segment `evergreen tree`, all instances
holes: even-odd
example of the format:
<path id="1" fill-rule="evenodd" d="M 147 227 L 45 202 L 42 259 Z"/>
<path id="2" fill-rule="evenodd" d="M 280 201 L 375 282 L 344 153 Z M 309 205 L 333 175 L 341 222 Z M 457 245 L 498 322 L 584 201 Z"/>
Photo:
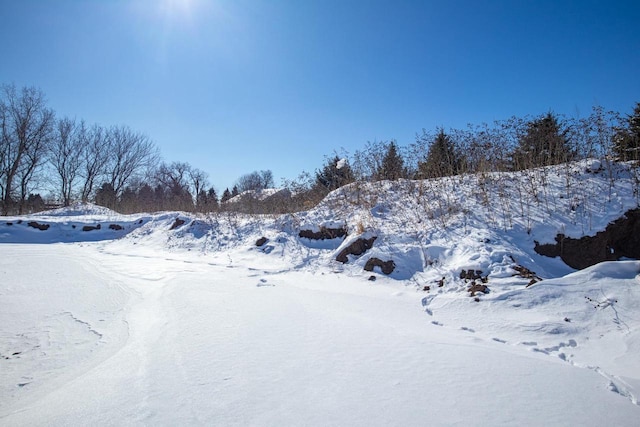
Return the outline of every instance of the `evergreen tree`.
<path id="1" fill-rule="evenodd" d="M 207 210 L 208 200 L 208 196 L 206 191 L 205 190 L 201 190 L 196 196 L 196 203 L 195 207 L 197 212 L 206 212 Z"/>
<path id="2" fill-rule="evenodd" d="M 322 170 L 316 172 L 316 186 L 325 190 L 325 192 L 331 191 L 354 181 L 354 177 L 351 168 L 346 159 L 340 159 L 337 155 L 332 159 L 328 160 Z"/>
<path id="3" fill-rule="evenodd" d="M 159 210 L 155 201 L 154 190 L 148 184 L 144 184 L 138 191 L 138 210 L 146 212 L 151 212 Z"/>
<path id="4" fill-rule="evenodd" d="M 220 203 L 223 204 L 225 203 L 233 197 L 231 192 L 230 192 L 228 188 L 227 187 L 224 191 L 220 200 Z"/>
<path id="5" fill-rule="evenodd" d="M 30 194 L 28 197 L 27 201 L 27 205 L 28 213 L 31 213 L 43 211 L 45 208 L 45 203 L 40 194 Z"/>
<path id="6" fill-rule="evenodd" d="M 418 178 L 432 178 L 455 175 L 460 171 L 462 162 L 459 154 L 452 139 L 445 133 L 443 129 L 441 129 L 429 147 L 426 159 L 418 163 Z"/>
<path id="7" fill-rule="evenodd" d="M 637 102 L 632 115 L 629 115 L 626 121 L 627 125 L 627 129 L 620 129 L 616 134 L 613 147 L 614 152 L 620 161 L 636 160 L 640 160 L 640 102 Z"/>
<path id="8" fill-rule="evenodd" d="M 234 197 L 239 195 L 239 190 L 237 185 L 234 185 L 231 192 L 231 197 Z"/>
<path id="9" fill-rule="evenodd" d="M 573 159 L 574 155 L 569 145 L 569 141 L 566 135 L 566 131 L 562 130 L 556 116 L 551 113 L 548 113 L 544 116 L 528 123 L 525 135 L 521 137 L 513 154 L 513 168 L 517 170 L 525 169 L 533 167 L 546 166 L 562 163 Z"/>
<path id="10" fill-rule="evenodd" d="M 157 211 L 165 210 L 167 205 L 167 197 L 166 193 L 165 188 L 162 184 L 158 184 L 154 190 L 154 206 Z"/>
<path id="11" fill-rule="evenodd" d="M 395 180 L 406 177 L 406 172 L 403 159 L 398 152 L 398 147 L 394 140 L 387 145 L 387 150 L 377 174 L 377 178 L 380 180 Z"/>
<path id="12" fill-rule="evenodd" d="M 212 187 L 208 190 L 207 195 L 207 206 L 209 211 L 216 210 L 217 210 L 219 206 L 218 203 L 218 198 L 216 190 Z"/>
<path id="13" fill-rule="evenodd" d="M 214 211 L 218 209 L 218 202 L 217 195 L 215 190 L 212 186 L 208 191 L 202 190 L 198 193 L 196 201 L 196 207 L 197 211 L 202 212 L 210 212 Z"/>
<path id="14" fill-rule="evenodd" d="M 98 189 L 96 193 L 95 200 L 96 204 L 110 209 L 115 210 L 117 198 L 116 193 L 113 187 L 110 183 L 103 183 L 103 185 Z"/>
<path id="15" fill-rule="evenodd" d="M 138 196 L 134 190 L 128 185 L 123 191 L 119 199 L 118 204 L 118 211 L 123 213 L 131 214 L 129 213 L 139 212 Z"/>

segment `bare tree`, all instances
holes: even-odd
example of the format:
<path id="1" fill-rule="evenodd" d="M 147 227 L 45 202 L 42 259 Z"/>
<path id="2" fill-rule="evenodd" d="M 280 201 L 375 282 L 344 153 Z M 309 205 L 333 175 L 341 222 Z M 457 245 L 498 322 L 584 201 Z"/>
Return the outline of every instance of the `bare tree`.
<path id="1" fill-rule="evenodd" d="M 236 187 L 238 188 L 238 192 L 241 193 L 246 191 L 266 189 L 274 186 L 273 174 L 271 170 L 263 170 L 259 171 L 255 171 L 242 176 L 237 180 Z"/>
<path id="2" fill-rule="evenodd" d="M 33 87 L 26 87 L 18 91 L 14 85 L 3 85 L 1 94 L 4 99 L 0 100 L 1 129 L 2 133 L 0 151 L 2 187 L 2 211 L 6 216 L 14 206 L 16 194 L 14 186 L 19 179 L 19 209 L 21 209 L 28 195 L 29 185 L 38 169 L 43 163 L 43 155 L 49 142 L 54 121 L 54 112 L 47 108 L 44 95 L 40 90 Z"/>
<path id="3" fill-rule="evenodd" d="M 84 141 L 82 145 L 82 161 L 81 176 L 82 180 L 81 199 L 83 202 L 87 202 L 91 196 L 99 179 L 105 173 L 105 169 L 109 156 L 108 150 L 106 149 L 108 138 L 107 131 L 99 125 L 95 124 L 84 134 Z"/>
<path id="4" fill-rule="evenodd" d="M 156 148 L 150 139 L 146 136 L 140 133 L 136 132 L 125 126 L 113 127 L 108 130 L 107 149 L 109 157 L 106 166 L 106 178 L 118 197 L 119 197 L 127 184 L 138 175 L 142 175 L 145 170 L 155 166 L 158 160 L 158 153 Z"/>
<path id="5" fill-rule="evenodd" d="M 54 133 L 49 151 L 49 161 L 55 172 L 59 191 L 64 206 L 69 206 L 72 200 L 72 194 L 82 166 L 82 162 L 83 146 L 87 140 L 87 131 L 84 122 L 76 123 L 75 119 L 66 118 L 66 117 L 58 120 Z"/>
<path id="6" fill-rule="evenodd" d="M 188 171 L 188 176 L 191 184 L 192 194 L 196 196 L 196 201 L 195 205 L 196 209 L 201 211 L 205 209 L 206 205 L 209 205 L 209 200 L 207 196 L 208 193 L 205 190 L 208 185 L 207 173 L 197 168 L 191 167 Z"/>
<path id="7" fill-rule="evenodd" d="M 162 163 L 158 168 L 155 174 L 156 180 L 164 190 L 167 204 L 166 208 L 181 210 L 193 210 L 194 206 L 193 199 L 190 189 L 190 183 L 192 167 L 188 163 L 180 162 L 173 162 L 170 164 Z"/>
<path id="8" fill-rule="evenodd" d="M 382 168 L 383 160 L 388 147 L 386 142 L 375 141 L 373 142 L 367 142 L 362 150 L 357 150 L 353 156 L 353 161 L 351 165 L 355 176 L 355 179 L 360 181 L 373 180 Z"/>
<path id="9" fill-rule="evenodd" d="M 156 180 L 166 188 L 172 189 L 173 188 L 178 188 L 187 189 L 189 184 L 189 175 L 191 167 L 188 163 L 182 162 L 173 162 L 169 164 L 162 162 L 155 173 Z"/>

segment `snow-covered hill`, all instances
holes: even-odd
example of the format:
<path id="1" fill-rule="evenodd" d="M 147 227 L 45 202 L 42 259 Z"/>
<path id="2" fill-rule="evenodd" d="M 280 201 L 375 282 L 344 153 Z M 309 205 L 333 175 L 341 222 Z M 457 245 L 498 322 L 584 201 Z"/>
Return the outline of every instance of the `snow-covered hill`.
<path id="1" fill-rule="evenodd" d="M 635 425 L 640 416 L 640 261 L 605 262 L 580 271 L 535 252 L 535 243 L 553 243 L 557 233 L 576 238 L 597 233 L 638 205 L 635 176 L 627 165 L 591 161 L 515 173 L 472 175 L 435 180 L 358 183 L 333 191 L 317 208 L 296 214 L 253 216 L 229 212 L 207 215 L 171 212 L 127 216 L 89 205 L 0 220 L 0 425 L 132 424 L 299 425 L 568 425 Z M 393 272 L 386 276 L 380 267 L 364 270 L 371 258 L 393 263 Z"/>

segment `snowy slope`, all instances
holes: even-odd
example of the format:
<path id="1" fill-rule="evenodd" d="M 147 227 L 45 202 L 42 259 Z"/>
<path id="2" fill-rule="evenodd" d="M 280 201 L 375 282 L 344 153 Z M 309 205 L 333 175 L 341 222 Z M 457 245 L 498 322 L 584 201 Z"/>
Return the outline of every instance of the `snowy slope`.
<path id="1" fill-rule="evenodd" d="M 573 237 L 595 234 L 636 204 L 632 176 L 624 164 L 601 170 L 584 162 L 542 170 L 434 180 L 355 184 L 332 192 L 315 210 L 282 216 L 252 216 L 230 213 L 201 216 L 177 212 L 125 216 L 87 205 L 30 217 L 2 218 L 0 225 L 0 425 L 619 425 L 636 425 L 640 415 L 640 261 L 607 262 L 576 272 L 558 260 L 539 256 L 533 250 L 534 240 L 551 243 L 557 231 Z M 362 237 L 377 237 L 370 250 L 344 264 L 334 259 L 341 250 Z M 362 270 L 368 258 L 393 259 L 397 267 L 390 276 Z M 461 270 L 480 271 L 490 291 L 471 296 L 467 290 L 473 279 L 460 278 Z M 300 237 L 300 230 L 319 231 L 323 228 L 346 228 L 347 237 L 318 240 Z M 520 277 L 524 266 L 543 280 L 529 286 L 530 277 Z M 49 225 L 47 231 L 28 226 L 31 221 Z M 544 180 L 545 186 L 534 191 L 531 180 Z M 260 237 L 268 238 L 262 247 L 255 246 Z"/>

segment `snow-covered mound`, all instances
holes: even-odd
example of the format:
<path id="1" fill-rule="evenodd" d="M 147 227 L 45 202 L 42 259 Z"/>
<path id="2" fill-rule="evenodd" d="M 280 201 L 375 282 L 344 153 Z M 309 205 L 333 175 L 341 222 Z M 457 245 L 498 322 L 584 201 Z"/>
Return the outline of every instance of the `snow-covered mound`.
<path id="1" fill-rule="evenodd" d="M 112 218 L 120 215 L 118 213 L 108 208 L 89 203 L 78 202 L 67 207 L 63 207 L 33 214 L 34 217 L 71 217 L 78 216 L 87 217 Z"/>
<path id="2" fill-rule="evenodd" d="M 148 221 L 150 217 L 146 215 L 121 215 L 109 209 L 90 204 L 76 204 L 71 206 L 43 212 L 27 216 L 5 217 L 0 220 L 0 243 L 55 243 L 111 240 L 120 238 Z"/>
<path id="3" fill-rule="evenodd" d="M 280 197 L 287 197 L 291 195 L 290 191 L 285 188 L 269 188 L 267 189 L 251 190 L 247 190 L 229 199 L 227 203 L 232 205 L 251 199 L 259 201 L 265 201 L 271 198 Z"/>

